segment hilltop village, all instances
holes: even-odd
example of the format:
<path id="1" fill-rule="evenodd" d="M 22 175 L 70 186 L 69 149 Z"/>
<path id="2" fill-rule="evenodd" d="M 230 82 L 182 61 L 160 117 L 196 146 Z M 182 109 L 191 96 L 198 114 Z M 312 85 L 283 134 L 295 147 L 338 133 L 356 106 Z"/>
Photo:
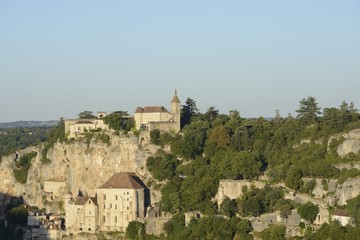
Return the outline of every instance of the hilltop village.
<path id="1" fill-rule="evenodd" d="M 144 239 L 148 237 L 155 239 L 220 239 L 307 239 L 328 232 L 329 228 L 339 228 L 338 232 L 347 237 L 358 234 L 357 205 L 360 194 L 360 166 L 359 162 L 360 140 L 359 114 L 346 104 L 348 122 L 336 130 L 330 127 L 327 112 L 321 120 L 305 116 L 283 118 L 278 116 L 271 120 L 260 119 L 242 119 L 236 110 L 227 115 L 221 115 L 211 106 L 205 114 L 200 114 L 190 98 L 182 106 L 176 90 L 170 102 L 170 112 L 165 106 L 151 106 L 137 107 L 132 115 L 125 113 L 116 113 L 121 124 L 119 130 L 115 130 L 106 112 L 98 112 L 97 116 L 64 120 L 63 127 L 54 128 L 54 135 L 62 136 L 50 145 L 43 144 L 19 150 L 2 158 L 0 172 L 4 176 L 0 185 L 0 219 L 10 223 L 12 218 L 8 216 L 23 211 L 27 212 L 25 225 L 16 225 L 18 231 L 22 230 L 22 239 L 76 239 L 81 237 L 99 239 Z M 16 210 L 8 210 L 8 205 L 14 205 Z"/>

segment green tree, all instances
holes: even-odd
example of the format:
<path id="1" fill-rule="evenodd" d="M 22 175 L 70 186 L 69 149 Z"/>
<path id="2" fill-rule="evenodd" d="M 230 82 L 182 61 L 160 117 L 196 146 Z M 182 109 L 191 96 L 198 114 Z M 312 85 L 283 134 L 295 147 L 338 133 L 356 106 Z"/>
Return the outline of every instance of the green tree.
<path id="1" fill-rule="evenodd" d="M 188 97 L 185 102 L 185 105 L 182 105 L 181 112 L 181 128 L 182 128 L 186 125 L 191 123 L 191 120 L 192 116 L 199 114 L 199 110 L 196 105 L 196 101 Z"/>
<path id="2" fill-rule="evenodd" d="M 93 119 L 98 117 L 94 116 L 92 111 L 88 111 L 86 110 L 84 111 L 79 113 L 78 115 L 79 119 Z"/>
<path id="3" fill-rule="evenodd" d="M 304 97 L 300 102 L 299 100 L 300 105 L 299 109 L 295 111 L 298 113 L 297 118 L 301 121 L 306 125 L 309 125 L 314 123 L 317 122 L 318 118 L 318 116 L 321 112 L 320 109 L 321 109 L 318 105 L 315 98 L 311 96 L 310 96 L 305 99 Z"/>
<path id="4" fill-rule="evenodd" d="M 158 129 L 154 129 L 150 131 L 150 141 L 152 144 L 159 145 L 161 144 L 160 134 L 160 130 Z"/>
<path id="5" fill-rule="evenodd" d="M 263 240 L 284 240 L 286 239 L 285 234 L 286 236 L 286 227 L 281 225 L 270 225 L 269 228 L 267 228 L 260 233 L 261 236 Z"/>
<path id="6" fill-rule="evenodd" d="M 205 153 L 209 156 L 213 155 L 220 150 L 224 150 L 229 146 L 230 142 L 230 137 L 228 129 L 224 126 L 222 124 L 211 129 L 209 134 L 205 143 L 205 150 L 204 148 Z"/>
<path id="7" fill-rule="evenodd" d="M 133 221 L 129 222 L 128 226 L 126 229 L 126 236 L 128 239 L 137 240 L 141 240 L 145 239 L 146 234 L 145 231 L 145 225 L 142 223 L 136 221 Z"/>
<path id="8" fill-rule="evenodd" d="M 220 206 L 221 212 L 228 217 L 230 217 L 230 218 L 235 216 L 237 211 L 237 203 L 235 199 L 229 199 L 227 196 L 223 201 Z"/>
<path id="9" fill-rule="evenodd" d="M 219 109 L 218 111 L 214 106 L 210 106 L 212 107 L 209 107 L 206 113 L 204 114 L 205 118 L 206 119 L 211 122 L 218 116 L 219 113 Z"/>
<path id="10" fill-rule="evenodd" d="M 173 155 L 165 153 L 166 152 L 160 151 L 159 151 L 155 157 L 151 157 L 153 156 L 148 157 L 146 161 L 146 165 L 149 170 L 152 174 L 154 178 L 158 179 L 160 181 L 167 179 L 171 179 L 175 176 L 175 172 L 176 168 L 179 163 L 178 159 Z"/>
<path id="11" fill-rule="evenodd" d="M 359 195 L 354 198 L 347 200 L 346 210 L 348 211 L 354 222 L 357 227 L 359 227 L 360 225 L 360 195 Z"/>
<path id="12" fill-rule="evenodd" d="M 104 123 L 108 125 L 110 129 L 117 130 L 121 130 L 130 131 L 133 126 L 135 125 L 133 119 L 128 118 L 128 114 L 127 111 L 116 111 L 106 115 L 103 119 Z"/>
<path id="13" fill-rule="evenodd" d="M 290 214 L 291 216 L 291 211 L 292 207 L 291 206 L 285 199 L 282 198 L 278 200 L 275 205 L 275 209 L 279 211 L 281 217 L 287 219 Z"/>
<path id="14" fill-rule="evenodd" d="M 302 178 L 302 174 L 301 170 L 294 168 L 292 168 L 287 175 L 287 177 L 285 181 L 285 185 L 288 187 L 293 189 L 296 190 L 300 189 L 300 188 L 303 184 Z"/>
<path id="15" fill-rule="evenodd" d="M 311 224 L 315 220 L 319 212 L 319 207 L 310 202 L 308 202 L 304 204 L 301 204 L 297 210 L 297 211 L 301 217 L 302 218 L 310 222 Z"/>

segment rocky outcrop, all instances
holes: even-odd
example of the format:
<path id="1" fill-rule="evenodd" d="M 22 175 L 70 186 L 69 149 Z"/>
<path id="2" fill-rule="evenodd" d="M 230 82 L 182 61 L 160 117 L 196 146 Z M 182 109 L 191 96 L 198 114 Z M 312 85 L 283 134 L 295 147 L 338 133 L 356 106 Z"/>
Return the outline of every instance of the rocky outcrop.
<path id="1" fill-rule="evenodd" d="M 146 183 L 150 176 L 146 168 L 146 158 L 157 151 L 158 146 L 148 145 L 139 146 L 137 137 L 130 135 L 124 135 L 116 136 L 109 132 L 111 136 L 110 144 L 104 143 L 95 137 L 88 143 L 84 140 L 78 140 L 66 143 L 56 143 L 53 148 L 48 151 L 47 158 L 52 161 L 48 164 L 41 163 L 41 147 L 32 147 L 18 152 L 19 157 L 25 153 L 35 151 L 39 154 L 32 161 L 32 165 L 28 173 L 27 183 L 23 184 L 17 182 L 12 171 L 16 168 L 15 164 L 16 154 L 3 157 L 0 167 L 0 194 L 11 196 L 22 197 L 26 203 L 42 208 L 47 206 L 44 205 L 43 188 L 45 180 L 51 178 L 61 178 L 66 179 L 68 189 L 73 195 L 77 195 L 79 191 L 90 196 L 94 196 L 96 187 L 100 186 L 104 181 L 111 177 L 113 173 L 127 171 L 136 172 L 140 177 Z M 159 199 L 155 194 L 153 197 Z"/>
<path id="2" fill-rule="evenodd" d="M 342 157 L 345 157 L 347 154 L 352 153 L 357 154 L 360 150 L 360 129 L 355 129 L 348 132 L 349 133 L 339 134 L 335 135 L 330 138 L 328 142 L 328 146 L 330 145 L 331 141 L 335 139 L 340 140 L 338 139 L 344 138 L 344 140 L 337 148 L 337 154 Z"/>

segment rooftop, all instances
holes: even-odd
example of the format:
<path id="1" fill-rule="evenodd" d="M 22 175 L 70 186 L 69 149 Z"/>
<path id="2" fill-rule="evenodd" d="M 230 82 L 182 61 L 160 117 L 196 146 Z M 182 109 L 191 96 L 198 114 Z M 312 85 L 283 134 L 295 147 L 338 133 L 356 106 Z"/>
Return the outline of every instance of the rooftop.
<path id="1" fill-rule="evenodd" d="M 151 113 L 166 112 L 170 112 L 163 106 L 147 106 L 143 107 L 137 107 L 135 111 L 135 113 Z"/>
<path id="2" fill-rule="evenodd" d="M 116 173 L 110 178 L 102 185 L 99 188 L 103 189 L 112 188 L 133 189 L 143 189 L 146 187 L 139 177 L 133 172 L 123 172 L 119 173 Z"/>

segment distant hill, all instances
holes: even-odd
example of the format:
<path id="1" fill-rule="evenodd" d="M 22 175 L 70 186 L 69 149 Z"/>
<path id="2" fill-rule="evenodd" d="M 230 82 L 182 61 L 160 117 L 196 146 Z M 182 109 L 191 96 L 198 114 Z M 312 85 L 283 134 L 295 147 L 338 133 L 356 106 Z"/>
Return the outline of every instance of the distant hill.
<path id="1" fill-rule="evenodd" d="M 9 128 L 26 127 L 51 127 L 56 125 L 58 121 L 56 120 L 50 120 L 48 121 L 20 121 L 10 122 L 0 123 L 0 128 Z"/>

